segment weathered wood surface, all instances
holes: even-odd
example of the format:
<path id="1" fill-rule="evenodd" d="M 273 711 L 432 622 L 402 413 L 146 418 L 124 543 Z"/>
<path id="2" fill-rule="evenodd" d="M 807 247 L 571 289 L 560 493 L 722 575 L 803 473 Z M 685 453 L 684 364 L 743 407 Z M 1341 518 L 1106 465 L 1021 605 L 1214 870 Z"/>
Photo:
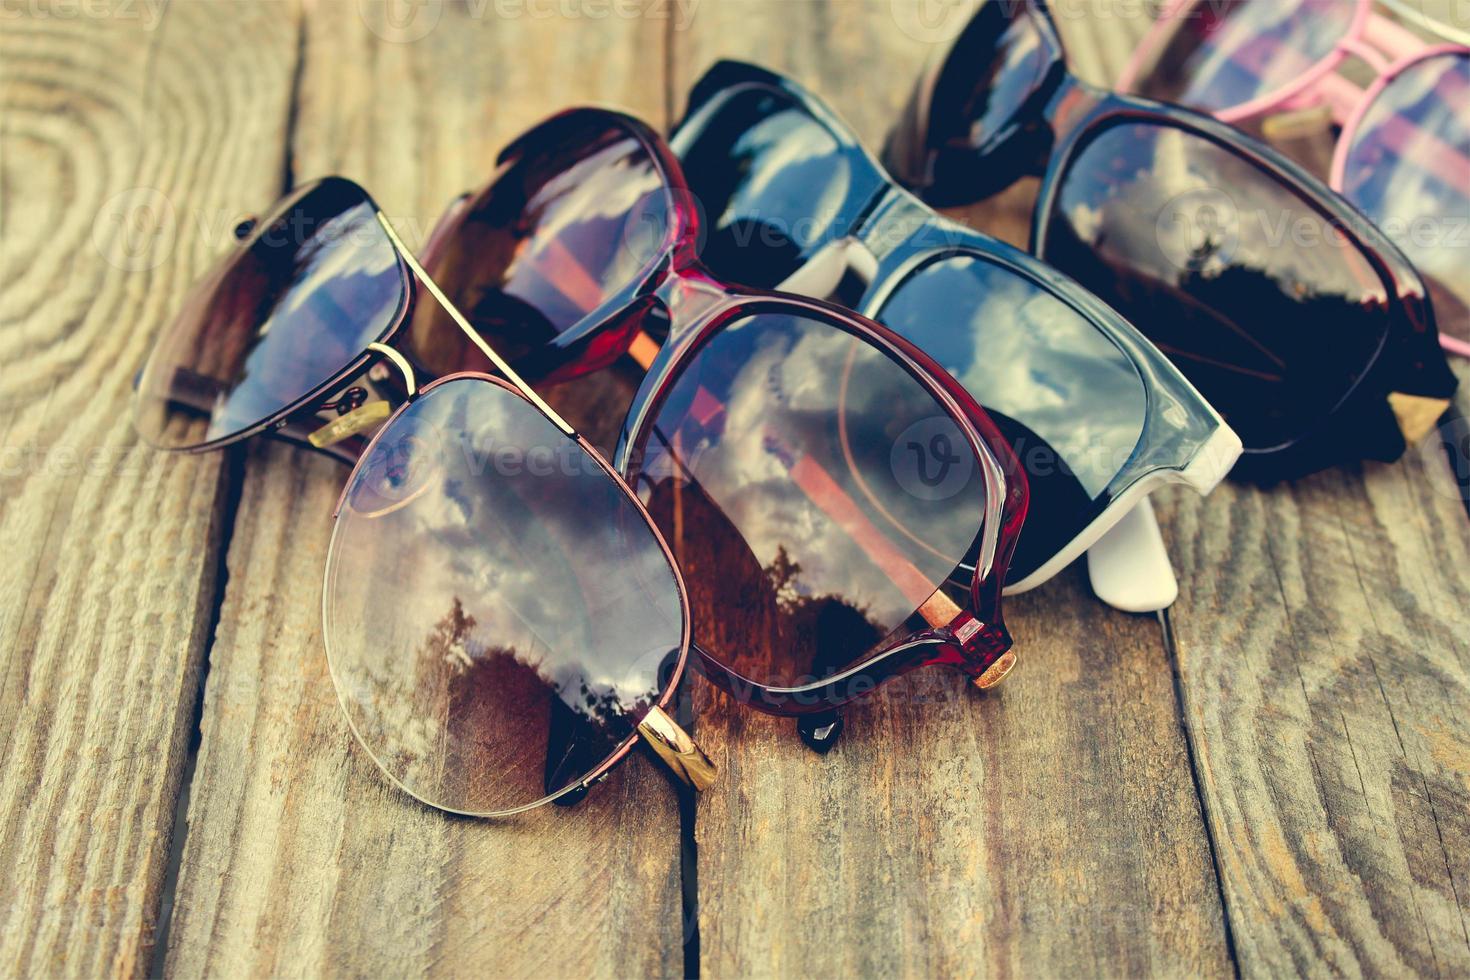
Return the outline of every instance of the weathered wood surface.
<path id="1" fill-rule="evenodd" d="M 1228 485 L 1207 500 L 1166 493 L 1160 515 L 1181 577 L 1182 597 L 1164 622 L 1103 610 L 1076 569 L 1006 607 L 1023 663 L 998 693 L 981 697 L 946 673 L 916 674 L 850 714 L 842 744 L 827 758 L 809 753 L 788 723 L 741 711 L 698 679 L 690 683 L 700 740 L 723 768 L 722 781 L 681 818 L 676 794 L 653 764 L 636 757 L 578 807 L 496 824 L 446 818 L 391 790 L 352 740 L 330 689 L 318 623 L 329 514 L 346 471 L 300 451 L 266 444 L 223 457 L 164 458 L 138 445 L 125 423 L 129 381 L 151 341 L 238 215 L 267 203 L 293 182 L 336 171 L 363 181 L 414 245 L 453 195 L 484 180 L 506 139 L 571 102 L 617 103 L 662 126 L 681 110 L 688 85 L 717 56 L 757 59 L 810 84 L 876 146 L 923 61 L 961 25 L 968 6 L 904 0 L 730 0 L 614 6 L 328 0 L 176 3 L 159 28 L 148 4 L 112 7 L 112 16 L 46 17 L 42 0 L 0 23 L 0 451 L 0 641 L 5 667 L 0 714 L 0 971 L 76 975 L 145 973 L 165 895 L 171 829 L 183 835 L 163 965 L 170 974 L 810 975 L 1339 973 L 1461 975 L 1470 970 L 1470 522 L 1443 451 L 1433 441 L 1398 465 L 1347 468 L 1267 491 Z M 1058 6 L 1074 68 L 1096 82 L 1112 79 L 1145 25 L 1139 4 Z M 965 218 L 1014 241 L 1024 239 L 1025 187 Z M 159 191 L 175 216 L 153 235 L 147 212 L 108 203 L 139 184 Z M 200 688 L 204 709 L 185 823 L 172 823 Z M 98 473 L 67 461 L 96 449 L 109 463 Z M 680 836 L 697 841 L 697 861 L 681 868 Z"/>
<path id="2" fill-rule="evenodd" d="M 132 375 L 213 247 L 196 223 L 271 196 L 278 190 L 293 56 L 290 27 L 269 8 L 187 3 L 167 14 L 140 4 L 105 16 L 55 16 L 47 4 L 0 14 L 0 375 L 0 733 L 0 974 L 131 975 L 147 969 L 167 863 L 171 827 L 213 618 L 220 537 L 227 532 L 220 455 L 169 459 L 138 444 L 127 418 Z"/>

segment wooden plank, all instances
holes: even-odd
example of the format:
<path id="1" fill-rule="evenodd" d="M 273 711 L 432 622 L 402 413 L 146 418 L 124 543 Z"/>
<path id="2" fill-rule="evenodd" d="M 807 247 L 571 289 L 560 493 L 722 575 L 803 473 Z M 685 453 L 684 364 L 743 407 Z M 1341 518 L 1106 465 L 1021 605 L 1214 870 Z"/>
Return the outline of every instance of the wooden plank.
<path id="1" fill-rule="evenodd" d="M 1462 502 L 1470 517 L 1470 361 L 1451 357 L 1450 363 L 1460 383 L 1451 410 L 1441 422 L 1438 433 L 1445 451 L 1451 477 L 1458 486 Z"/>
<path id="2" fill-rule="evenodd" d="M 168 961 L 172 974 L 491 975 L 495 976 L 676 975 L 683 973 L 679 818 L 676 796 L 655 764 L 636 754 L 574 810 L 547 808 L 499 824 L 454 818 L 420 805 L 388 785 L 344 724 L 327 671 L 320 628 L 321 582 L 333 506 L 347 471 L 337 464 L 281 445 L 252 450 L 229 558 L 230 576 L 207 686 L 203 730 Z M 658 49 L 666 26 L 659 21 L 501 16 L 494 4 L 435 4 L 396 8 L 437 19 L 383 27 L 381 6 L 323 2 L 308 6 L 292 160 L 300 180 L 335 171 L 363 181 L 412 242 L 421 240 L 452 195 L 487 180 L 500 147 L 527 125 L 572 101 L 595 98 L 662 112 Z"/>
<path id="3" fill-rule="evenodd" d="M 1254 974 L 1313 973 L 1463 975 L 1470 967 L 1470 714 L 1470 657 L 1470 524 L 1442 451 L 1433 441 L 1400 463 L 1339 470 L 1267 491 L 1227 484 L 1205 506 L 1180 495 L 1164 514 L 1181 575 L 1181 609 L 1173 618 L 1187 715 L 1242 968 Z"/>
<path id="4" fill-rule="evenodd" d="M 829 756 L 818 758 L 797 741 L 792 724 L 744 710 L 702 683 L 696 691 L 701 740 L 724 769 L 723 783 L 701 796 L 696 823 L 703 974 L 707 976 L 1018 974 L 1228 974 L 1231 969 L 1218 893 L 1178 716 L 1169 660 L 1157 621 L 1107 611 L 1092 597 L 1076 567 L 1046 587 L 1006 604 L 1022 665 L 994 696 L 980 695 L 951 673 L 914 674 L 850 713 L 843 740 Z M 700 6 L 691 31 L 674 37 L 676 103 L 704 67 L 720 56 L 743 57 L 789 73 L 827 99 L 871 147 L 879 145 L 925 59 L 964 25 L 963 4 L 911 8 L 886 2 L 752 4 L 732 1 Z M 981 225 L 1016 240 L 1029 199 L 1008 194 L 1000 207 L 971 213 Z M 956 21 L 932 19 L 948 10 Z"/>
<path id="5" fill-rule="evenodd" d="M 1443 428 L 1456 453 L 1448 458 L 1439 434 L 1432 435 L 1397 464 L 1345 468 L 1269 490 L 1226 485 L 1207 508 L 1180 496 L 1160 513 L 1174 541 L 1188 613 L 1173 617 L 1187 714 L 1242 968 L 1254 973 L 1305 972 L 1459 975 L 1470 969 L 1470 678 L 1470 532 L 1464 495 L 1470 470 L 1464 414 L 1470 370 L 1458 361 L 1460 415 Z"/>
<path id="6" fill-rule="evenodd" d="M 138 444 L 128 420 L 132 377 L 211 251 L 184 231 L 216 236 L 245 201 L 269 192 L 280 169 L 294 33 L 289 23 L 242 4 L 176 4 L 165 20 L 161 3 L 20 6 L 5 10 L 0 33 L 0 339 L 6 353 L 0 379 L 0 596 L 0 896 L 0 972 L 9 975 L 135 976 L 148 968 L 173 818 L 212 617 L 224 501 L 221 457 L 171 458 Z"/>

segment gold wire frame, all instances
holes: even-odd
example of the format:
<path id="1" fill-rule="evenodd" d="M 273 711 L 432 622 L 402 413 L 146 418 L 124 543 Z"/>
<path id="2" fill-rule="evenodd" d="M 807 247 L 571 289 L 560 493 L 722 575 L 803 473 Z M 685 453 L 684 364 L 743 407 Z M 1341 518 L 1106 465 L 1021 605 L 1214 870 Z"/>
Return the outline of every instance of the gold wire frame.
<path id="1" fill-rule="evenodd" d="M 415 276 L 470 340 L 517 390 L 569 437 L 579 438 L 577 431 L 531 388 L 519 375 L 480 335 L 437 285 L 407 247 L 381 211 L 375 211 L 376 218 L 397 252 Z M 661 709 L 655 706 L 647 714 L 637 730 L 654 752 L 680 780 L 702 791 L 715 780 L 716 768 L 692 737 Z M 396 351 L 374 344 L 373 348 L 385 353 L 406 373 L 411 394 L 415 386 L 412 373 L 404 358 Z"/>
<path id="2" fill-rule="evenodd" d="M 510 383 L 514 386 L 568 436 L 577 437 L 576 430 L 533 390 L 503 358 L 490 347 L 430 277 L 399 237 L 383 213 L 378 211 L 376 217 L 400 256 L 425 288 L 451 317 L 474 345 L 487 357 Z"/>

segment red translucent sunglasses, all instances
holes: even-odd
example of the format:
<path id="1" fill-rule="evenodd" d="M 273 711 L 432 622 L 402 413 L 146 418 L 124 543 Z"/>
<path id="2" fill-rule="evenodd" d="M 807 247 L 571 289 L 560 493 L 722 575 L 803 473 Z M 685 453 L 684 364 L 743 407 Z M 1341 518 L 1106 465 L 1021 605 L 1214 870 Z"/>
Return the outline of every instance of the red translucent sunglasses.
<path id="1" fill-rule="evenodd" d="M 828 748 L 839 729 L 834 711 L 893 675 L 932 662 L 956 665 L 989 686 L 1013 664 L 998 595 L 1025 510 L 1026 484 L 1008 444 L 973 399 L 929 358 L 895 333 L 846 309 L 806 298 L 730 286 L 698 262 L 699 214 L 676 159 L 658 135 L 628 116 L 585 108 L 557 115 L 507 148 L 495 178 L 480 192 L 462 197 L 431 238 L 424 263 L 490 344 L 510 354 L 544 397 L 601 445 L 616 446 L 615 462 L 645 502 L 683 569 L 696 611 L 696 650 L 706 676 L 744 702 L 773 713 L 804 716 L 799 729 L 813 747 Z M 418 319 L 409 334 L 408 349 L 435 369 L 481 365 L 472 350 L 446 346 L 447 324 Z M 763 643 L 748 645 L 722 624 L 734 610 Z"/>

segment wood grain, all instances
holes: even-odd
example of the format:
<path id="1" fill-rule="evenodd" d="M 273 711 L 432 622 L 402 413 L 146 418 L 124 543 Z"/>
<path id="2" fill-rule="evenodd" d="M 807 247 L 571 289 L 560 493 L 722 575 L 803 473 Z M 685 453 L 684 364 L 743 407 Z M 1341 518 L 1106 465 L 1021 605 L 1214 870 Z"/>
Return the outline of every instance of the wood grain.
<path id="1" fill-rule="evenodd" d="M 580 806 L 492 824 L 446 817 L 392 790 L 346 730 L 326 670 L 318 612 L 331 509 L 346 473 L 337 463 L 268 442 L 225 457 L 166 457 L 138 445 L 126 422 L 130 381 L 152 341 L 240 214 L 270 202 L 291 182 L 337 171 L 365 182 L 411 244 L 420 243 L 450 197 L 485 180 L 501 145 L 535 120 L 572 102 L 616 103 L 662 125 L 681 109 L 687 87 L 716 56 L 746 57 L 790 73 L 822 95 L 876 148 L 923 61 L 947 45 L 974 5 L 913 0 L 655 0 L 635 5 L 358 0 L 180 3 L 115 5 L 63 18 L 36 4 L 0 21 L 0 538 L 0 973 L 133 976 L 148 970 L 194 707 L 204 681 L 202 732 L 165 966 L 171 975 L 680 975 L 695 925 L 707 976 L 1030 974 L 1468 974 L 1470 963 L 1470 525 L 1451 462 L 1433 439 L 1398 464 L 1348 467 L 1268 490 L 1227 484 L 1208 499 L 1165 492 L 1159 513 L 1183 589 L 1165 625 L 1098 605 L 1078 568 L 1006 606 L 1022 665 L 998 692 L 984 696 L 942 671 L 914 674 L 850 713 L 841 745 L 823 758 L 798 743 L 792 725 L 741 709 L 700 680 L 692 683 L 700 739 L 723 770 L 690 816 L 698 860 L 682 880 L 677 797 L 656 765 L 635 756 Z M 1144 28 L 1147 6 L 1064 0 L 1055 6 L 1074 70 L 1095 83 L 1113 78 Z M 1022 243 L 1030 183 L 964 218 Z M 683 922 L 680 893 L 697 882 L 698 920 Z"/>
<path id="2" fill-rule="evenodd" d="M 395 791 L 354 741 L 340 712 L 327 671 L 320 628 L 321 584 L 331 518 L 346 469 L 294 449 L 264 445 L 251 452 L 229 560 L 229 578 L 205 696 L 203 731 L 167 966 L 176 975 L 679 975 L 684 971 L 677 799 L 655 764 L 636 754 L 575 809 L 546 808 L 502 823 L 451 818 Z M 499 17 L 490 5 L 431 4 L 418 9 L 438 20 L 385 27 L 381 9 L 352 2 L 307 5 L 291 161 L 298 180 L 336 171 L 364 182 L 410 241 L 420 241 L 451 197 L 488 179 L 499 147 L 536 119 L 593 94 L 656 114 L 662 109 L 659 73 L 648 71 L 643 45 L 656 53 L 665 28 L 660 22 Z M 396 573 L 364 567 L 362 576 Z"/>
<path id="3" fill-rule="evenodd" d="M 1456 472 L 1470 474 L 1463 418 L 1445 428 L 1459 447 L 1452 463 L 1435 433 L 1397 464 L 1344 468 L 1267 490 L 1227 484 L 1205 505 L 1178 495 L 1163 509 L 1190 612 L 1173 617 L 1187 715 L 1242 969 L 1257 975 L 1281 971 L 1462 976 L 1470 966 L 1470 684 L 1470 526 Z"/>
<path id="4" fill-rule="evenodd" d="M 1331 472 L 1268 491 L 1225 485 L 1205 505 L 1178 495 L 1165 514 L 1181 576 L 1182 610 L 1173 617 L 1188 721 L 1220 863 L 1238 956 L 1247 972 L 1458 975 L 1470 968 L 1466 920 L 1470 912 L 1470 765 L 1470 667 L 1465 640 L 1470 633 L 1470 527 L 1442 451 L 1434 444 L 1394 465 Z"/>
<path id="5" fill-rule="evenodd" d="M 1188 727 L 1218 862 L 1239 966 L 1246 975 L 1312 974 L 1456 976 L 1470 971 L 1470 759 L 1470 526 L 1453 470 L 1436 433 L 1396 464 L 1337 468 L 1296 483 L 1264 489 L 1226 484 L 1206 500 L 1172 491 L 1159 514 L 1181 578 L 1181 598 L 1170 614 Z M 1281 147 L 1321 174 L 1331 155 L 1330 139 Z M 1470 474 L 1464 455 L 1454 465 Z"/>
<path id="6" fill-rule="evenodd" d="M 1184 974 L 1224 975 L 1231 970 L 1218 894 L 1177 712 L 1168 659 L 1157 621 L 1107 611 L 1090 594 L 1076 568 L 1042 589 L 1006 604 L 1022 664 L 995 696 L 979 695 L 954 674 L 914 674 L 848 714 L 847 730 L 831 755 L 819 758 L 798 741 L 791 723 L 751 713 L 704 685 L 696 691 L 701 739 L 723 768 L 724 780 L 700 798 L 696 823 L 703 974 L 709 976 Z M 701 7 L 689 34 L 675 35 L 676 104 L 703 68 L 722 55 L 758 60 L 809 84 L 876 147 L 901 106 L 922 62 L 964 25 L 964 13 L 948 25 L 890 3 L 727 3 Z M 1001 206 L 971 216 L 1015 239 L 1028 202 L 1009 194 Z"/>
<path id="7" fill-rule="evenodd" d="M 205 241 L 250 199 L 270 190 L 279 169 L 293 39 L 289 24 L 246 5 L 183 4 L 164 19 L 158 4 L 37 6 L 9 7 L 0 26 L 0 340 L 5 352 L 0 391 L 0 663 L 0 972 L 9 975 L 136 975 L 148 966 L 174 811 L 212 614 L 223 513 L 222 457 L 172 458 L 138 444 L 128 420 L 132 376 L 212 249 Z"/>
<path id="8" fill-rule="evenodd" d="M 1181 575 L 1181 598 L 1170 614 L 1190 733 L 1240 968 L 1248 974 L 1413 972 L 1426 975 L 1463 974 L 1470 944 L 1466 931 L 1466 737 L 1465 576 L 1467 560 L 1463 501 L 1437 437 L 1431 437 L 1398 465 L 1337 469 L 1287 487 L 1264 490 L 1227 485 L 1205 501 L 1174 490 L 1159 514 Z M 1083 73 L 1105 82 L 1118 74 L 1115 52 L 1130 50 L 1137 33 L 1128 21 L 1098 22 L 1102 54 Z M 1321 173 L 1332 151 L 1325 138 L 1281 147 Z"/>

